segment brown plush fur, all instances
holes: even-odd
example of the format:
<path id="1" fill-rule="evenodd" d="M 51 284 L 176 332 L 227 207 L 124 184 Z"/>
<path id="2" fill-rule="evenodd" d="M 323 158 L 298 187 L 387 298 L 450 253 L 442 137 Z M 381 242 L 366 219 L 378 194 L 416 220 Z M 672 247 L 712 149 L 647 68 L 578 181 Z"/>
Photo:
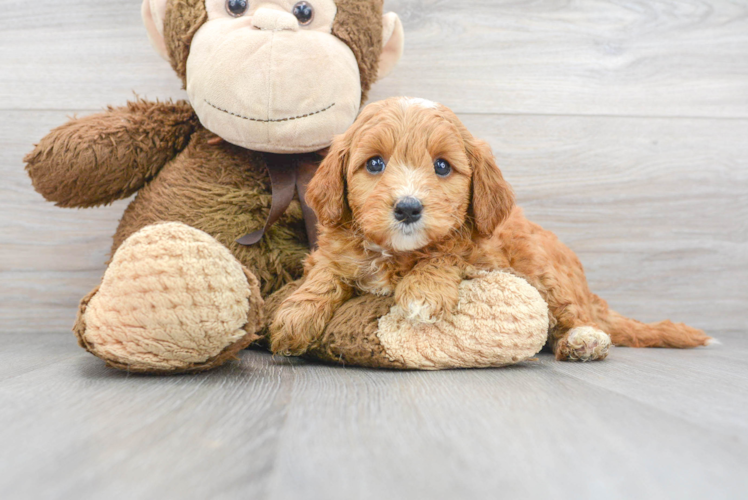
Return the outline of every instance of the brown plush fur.
<path id="1" fill-rule="evenodd" d="M 566 345 L 570 329 L 589 325 L 606 331 L 617 345 L 641 347 L 693 347 L 706 344 L 710 338 L 697 329 L 668 322 L 646 325 L 623 317 L 608 309 L 607 303 L 589 291 L 580 261 L 556 236 L 524 218 L 520 209 L 513 206 L 514 197 L 496 164 L 487 144 L 474 138 L 451 111 L 398 98 L 369 105 L 348 132 L 335 140 L 331 151 L 308 190 L 308 202 L 317 212 L 322 226 L 318 250 L 309 257 L 306 266 L 306 281 L 281 305 L 271 327 L 272 351 L 288 354 L 304 353 L 320 337 L 336 310 L 357 291 L 394 295 L 395 303 L 417 320 L 432 321 L 451 314 L 457 305 L 459 284 L 469 270 L 476 268 L 487 270 L 510 269 L 535 286 L 548 304 L 553 324 L 549 340 L 559 359 L 567 359 L 572 353 Z M 416 233 L 405 237 L 406 230 L 392 216 L 395 201 L 405 195 L 418 197 L 424 205 L 424 214 Z M 365 170 L 366 161 L 377 155 L 388 161 L 384 174 L 373 175 Z M 441 158 L 450 162 L 453 172 L 441 178 L 434 173 L 434 161 Z"/>
<path id="2" fill-rule="evenodd" d="M 109 107 L 106 112 L 71 121 L 55 129 L 43 139 L 24 160 L 35 189 L 47 199 L 63 207 L 90 207 L 106 204 L 132 195 L 152 179 L 165 164 L 185 148 L 193 131 L 200 126 L 190 104 L 183 101 L 175 103 L 148 102 L 139 100 L 119 108 Z"/>
<path id="3" fill-rule="evenodd" d="M 379 66 L 379 59 L 382 49 L 382 24 L 383 0 L 366 1 L 356 0 L 335 0 L 338 10 L 333 27 L 332 33 L 349 46 L 354 53 L 358 62 L 362 87 L 362 105 L 367 101 L 369 90 L 377 78 Z"/>
<path id="4" fill-rule="evenodd" d="M 210 234 L 229 249 L 235 257 L 258 277 L 264 297 L 301 275 L 303 259 L 309 251 L 304 222 L 299 202 L 295 200 L 278 222 L 271 227 L 259 243 L 249 247 L 238 244 L 237 239 L 263 226 L 271 205 L 270 182 L 266 169 L 263 155 L 220 141 L 216 144 L 210 143 L 215 136 L 203 128 L 194 134 L 188 147 L 175 159 L 164 167 L 156 178 L 139 192 L 124 214 L 114 239 L 112 255 L 126 238 L 142 228 L 157 222 L 179 221 Z"/>
<path id="5" fill-rule="evenodd" d="M 210 143 L 215 136 L 200 126 L 187 103 L 149 103 L 139 101 L 122 108 L 110 108 L 108 112 L 73 121 L 51 132 L 26 159 L 28 172 L 36 189 L 48 199 L 66 207 L 88 207 L 108 203 L 140 191 L 125 212 L 115 235 L 112 255 L 129 235 L 148 225 L 159 222 L 178 221 L 207 232 L 230 249 L 237 259 L 258 276 L 264 297 L 301 275 L 303 259 L 309 250 L 300 204 L 295 200 L 280 221 L 271 227 L 261 242 L 251 247 L 240 246 L 235 240 L 263 226 L 271 205 L 270 182 L 262 155 L 221 141 Z"/>
<path id="6" fill-rule="evenodd" d="M 164 20 L 164 39 L 172 66 L 174 70 L 186 86 L 186 66 L 192 40 L 198 29 L 206 22 L 208 18 L 204 0 L 169 0 Z"/>

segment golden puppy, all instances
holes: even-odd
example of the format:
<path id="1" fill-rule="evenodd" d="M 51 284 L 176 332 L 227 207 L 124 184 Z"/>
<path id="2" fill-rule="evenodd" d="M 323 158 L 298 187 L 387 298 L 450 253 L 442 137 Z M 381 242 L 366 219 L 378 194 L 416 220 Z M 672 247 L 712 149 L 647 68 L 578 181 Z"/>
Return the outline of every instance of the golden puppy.
<path id="1" fill-rule="evenodd" d="M 396 303 L 415 321 L 434 321 L 453 312 L 458 302 L 458 286 L 468 269 L 511 270 L 536 287 L 548 303 L 551 316 L 549 343 L 559 360 L 592 360 L 606 357 L 610 344 L 640 347 L 692 347 L 708 344 L 709 338 L 699 330 L 666 321 L 648 325 L 624 317 L 609 309 L 605 301 L 590 292 L 579 259 L 550 232 L 525 219 L 520 208 L 514 206 L 514 194 L 496 165 L 488 144 L 473 137 L 450 109 L 428 101 L 406 98 L 395 98 L 368 105 L 348 132 L 336 138 L 329 153 L 308 189 L 307 200 L 318 216 L 320 228 L 319 248 L 307 260 L 304 284 L 282 304 L 270 329 L 272 351 L 296 355 L 303 353 L 314 339 L 321 334 L 337 308 L 357 292 L 395 296 Z"/>

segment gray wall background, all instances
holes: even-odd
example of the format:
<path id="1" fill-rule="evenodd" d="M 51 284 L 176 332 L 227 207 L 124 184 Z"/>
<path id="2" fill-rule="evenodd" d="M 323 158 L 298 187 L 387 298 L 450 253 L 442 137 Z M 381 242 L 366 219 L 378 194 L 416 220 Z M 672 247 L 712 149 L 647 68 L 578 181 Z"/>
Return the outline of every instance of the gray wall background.
<path id="1" fill-rule="evenodd" d="M 669 317 L 713 332 L 748 328 L 748 34 L 748 2 L 740 0 L 670 1 L 388 0 L 385 7 L 400 14 L 406 29 L 406 54 L 398 69 L 372 91 L 372 100 L 399 94 L 434 99 L 454 109 L 476 135 L 489 141 L 528 216 L 559 235 L 582 258 L 592 288 L 622 313 L 647 321 Z M 110 104 L 123 104 L 135 94 L 148 98 L 181 98 L 180 84 L 167 64 L 151 50 L 139 17 L 140 0 L 3 1 L 0 11 L 0 333 L 69 332 L 78 300 L 100 281 L 114 229 L 127 201 L 100 209 L 62 210 L 46 202 L 32 190 L 21 159 L 46 132 L 72 116 L 95 112 Z"/>

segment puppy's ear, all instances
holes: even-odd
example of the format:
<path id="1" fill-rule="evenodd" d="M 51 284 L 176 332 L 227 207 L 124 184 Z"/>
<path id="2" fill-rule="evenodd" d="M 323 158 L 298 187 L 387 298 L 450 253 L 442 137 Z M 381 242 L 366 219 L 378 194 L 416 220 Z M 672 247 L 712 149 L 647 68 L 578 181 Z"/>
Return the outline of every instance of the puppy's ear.
<path id="1" fill-rule="evenodd" d="M 343 136 L 338 136 L 333 141 L 328 154 L 321 164 L 309 185 L 306 194 L 306 202 L 315 212 L 321 225 L 330 227 L 341 224 L 349 211 L 346 198 L 345 171 L 348 160 L 348 154 L 347 139 Z"/>
<path id="2" fill-rule="evenodd" d="M 514 206 L 515 198 L 512 188 L 504 179 L 496 163 L 490 147 L 486 142 L 473 139 L 468 147 L 468 153 L 473 169 L 471 210 L 477 229 L 481 236 L 490 236 L 494 231 L 510 214 Z"/>

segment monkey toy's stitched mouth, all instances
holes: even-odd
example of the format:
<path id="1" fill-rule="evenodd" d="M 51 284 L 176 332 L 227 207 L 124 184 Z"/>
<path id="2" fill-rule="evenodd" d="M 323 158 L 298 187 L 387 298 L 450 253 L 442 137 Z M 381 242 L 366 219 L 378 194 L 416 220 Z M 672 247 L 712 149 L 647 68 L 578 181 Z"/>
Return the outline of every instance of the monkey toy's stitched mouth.
<path id="1" fill-rule="evenodd" d="M 337 103 L 334 103 L 320 110 L 293 117 L 288 117 L 280 119 L 261 119 L 244 116 L 227 110 L 213 104 L 206 99 L 205 98 L 205 103 L 217 110 L 232 116 L 246 120 L 255 122 L 268 123 L 274 123 L 292 121 L 309 117 L 323 113 L 333 108 Z"/>

